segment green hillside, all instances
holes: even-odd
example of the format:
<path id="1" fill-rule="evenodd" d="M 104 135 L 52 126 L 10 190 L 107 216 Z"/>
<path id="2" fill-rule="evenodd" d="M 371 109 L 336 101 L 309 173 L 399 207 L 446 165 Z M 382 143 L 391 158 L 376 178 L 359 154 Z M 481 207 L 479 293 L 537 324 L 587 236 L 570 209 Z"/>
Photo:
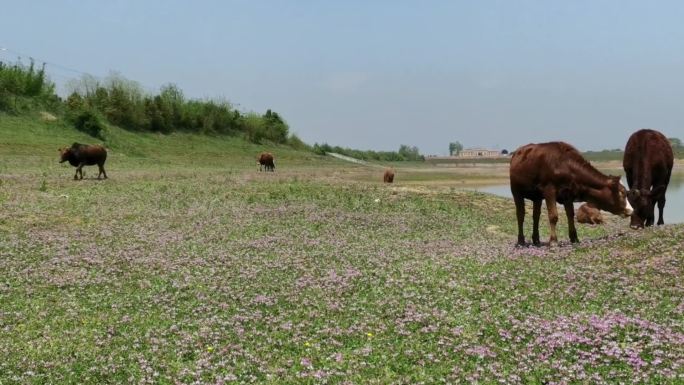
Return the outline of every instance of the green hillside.
<path id="1" fill-rule="evenodd" d="M 43 114 L 36 113 L 19 116 L 0 114 L 0 151 L 5 161 L 0 167 L 1 172 L 18 166 L 22 170 L 30 169 L 47 171 L 51 167 L 58 167 L 58 148 L 70 145 L 74 142 L 104 144 L 109 150 L 107 165 L 116 168 L 123 167 L 128 168 L 147 167 L 153 163 L 162 168 L 177 168 L 181 167 L 220 169 L 254 169 L 256 155 L 263 150 L 275 153 L 278 167 L 285 166 L 314 164 L 318 166 L 340 162 L 305 151 L 297 151 L 286 145 L 274 144 L 255 144 L 238 137 L 184 133 L 159 134 L 159 133 L 129 131 L 110 125 L 106 126 L 105 141 L 97 139 L 76 130 L 68 123 L 60 119 L 53 120 Z"/>

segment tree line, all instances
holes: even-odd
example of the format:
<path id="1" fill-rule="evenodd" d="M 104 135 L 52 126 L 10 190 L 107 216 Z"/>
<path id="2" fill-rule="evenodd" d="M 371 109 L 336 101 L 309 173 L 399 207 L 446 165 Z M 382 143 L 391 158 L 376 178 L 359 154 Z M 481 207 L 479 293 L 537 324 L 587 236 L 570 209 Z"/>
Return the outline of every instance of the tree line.
<path id="1" fill-rule="evenodd" d="M 55 84 L 47 77 L 44 66 L 37 68 L 32 60 L 29 65 L 18 63 L 11 64 L 0 62 L 0 111 L 16 114 L 40 108 L 62 116 L 79 130 L 104 140 L 107 123 L 129 130 L 168 133 L 181 131 L 205 134 L 216 134 L 242 136 L 254 143 L 269 142 L 291 144 L 296 147 L 307 147 L 299 138 L 289 133 L 289 126 L 278 113 L 269 109 L 263 114 L 237 111 L 228 101 L 211 99 L 188 99 L 174 83 L 163 86 L 158 93 L 145 92 L 140 85 L 117 74 L 113 74 L 103 80 L 87 75 L 70 83 L 71 92 L 65 101 L 57 95 Z"/>
<path id="2" fill-rule="evenodd" d="M 424 159 L 416 146 L 401 145 L 398 151 L 384 151 L 358 150 L 325 144 L 310 146 L 289 131 L 289 126 L 279 113 L 269 110 L 262 114 L 238 111 L 229 102 L 219 99 L 193 99 L 185 97 L 182 90 L 172 83 L 160 88 L 158 93 L 145 92 L 140 84 L 115 73 L 102 80 L 88 75 L 68 83 L 69 95 L 64 100 L 57 95 L 55 85 L 47 76 L 44 65 L 38 68 L 32 60 L 28 66 L 19 62 L 11 64 L 0 61 L 0 111 L 12 114 L 18 114 L 39 109 L 49 111 L 62 117 L 77 129 L 106 142 L 106 125 L 111 124 L 132 131 L 168 133 L 179 132 L 241 136 L 250 142 L 259 143 L 269 142 L 289 145 L 296 149 L 311 151 L 320 154 L 334 152 L 365 160 L 390 161 L 419 161 Z"/>
<path id="3" fill-rule="evenodd" d="M 60 103 L 60 99 L 55 92 L 55 85 L 47 78 L 44 65 L 37 69 L 35 64 L 32 60 L 29 65 L 24 65 L 19 63 L 11 64 L 0 61 L 0 111 L 12 113 L 18 113 L 36 108 L 41 108 L 52 109 L 57 108 Z"/>
<path id="4" fill-rule="evenodd" d="M 332 152 L 333 153 L 337 153 L 354 158 L 363 160 L 388 161 L 422 161 L 426 158 L 420 154 L 419 150 L 416 146 L 400 145 L 399 151 L 385 151 L 359 150 L 337 146 L 332 146 L 326 143 L 321 144 L 315 143 L 312 148 L 315 153 L 322 155 Z"/>

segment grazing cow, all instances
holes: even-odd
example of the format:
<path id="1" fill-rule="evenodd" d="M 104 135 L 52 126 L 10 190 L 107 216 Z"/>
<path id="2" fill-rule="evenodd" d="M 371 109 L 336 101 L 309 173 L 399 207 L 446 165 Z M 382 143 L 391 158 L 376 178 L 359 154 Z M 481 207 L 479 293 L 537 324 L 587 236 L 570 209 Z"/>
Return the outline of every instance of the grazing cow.
<path id="1" fill-rule="evenodd" d="M 257 162 L 259 166 L 259 170 L 262 171 L 264 170 L 269 171 L 269 170 L 273 172 L 275 168 L 274 158 L 272 154 L 268 152 L 263 152 L 257 157 Z"/>
<path id="2" fill-rule="evenodd" d="M 99 169 L 98 180 L 102 174 L 106 180 L 108 178 L 104 169 L 104 164 L 107 157 L 107 151 L 102 145 L 92 145 L 73 143 L 71 147 L 59 149 L 60 155 L 60 163 L 67 161 L 73 166 L 76 167 L 76 172 L 74 176 L 74 180 L 78 179 L 80 173 L 80 179 L 83 179 L 82 167 L 86 165 L 98 165 Z"/>
<path id="3" fill-rule="evenodd" d="M 668 139 L 660 132 L 648 129 L 642 129 L 631 135 L 626 145 L 623 161 L 623 167 L 625 171 L 629 190 L 627 196 L 634 208 L 634 212 L 631 217 L 630 227 L 635 229 L 653 225 L 654 219 L 655 204 L 658 203 L 659 213 L 658 225 L 664 224 L 663 216 L 664 206 L 666 201 L 665 196 L 673 165 L 673 151 Z"/>
<path id="4" fill-rule="evenodd" d="M 529 144 L 517 149 L 510 162 L 510 182 L 512 194 L 515 202 L 518 228 L 518 245 L 525 245 L 523 229 L 525 210 L 524 199 L 533 200 L 533 245 L 539 245 L 539 221 L 542 200 L 546 201 L 550 225 L 550 244 L 557 242 L 556 227 L 558 220 L 556 202 L 563 204 L 568 218 L 569 234 L 571 242 L 579 242 L 574 222 L 574 201 L 583 201 L 591 203 L 596 207 L 624 217 L 631 215 L 633 210 L 626 198 L 626 189 L 620 182 L 620 177 L 607 176 L 597 170 L 572 146 L 562 141 L 537 144 Z"/>
<path id="5" fill-rule="evenodd" d="M 383 178 L 383 182 L 386 183 L 393 183 L 394 177 L 395 175 L 393 170 L 389 168 L 387 168 L 384 173 Z"/>
<path id="6" fill-rule="evenodd" d="M 602 215 L 599 209 L 590 204 L 586 203 L 579 207 L 577 211 L 576 218 L 578 223 L 591 224 L 603 224 L 604 220 Z"/>

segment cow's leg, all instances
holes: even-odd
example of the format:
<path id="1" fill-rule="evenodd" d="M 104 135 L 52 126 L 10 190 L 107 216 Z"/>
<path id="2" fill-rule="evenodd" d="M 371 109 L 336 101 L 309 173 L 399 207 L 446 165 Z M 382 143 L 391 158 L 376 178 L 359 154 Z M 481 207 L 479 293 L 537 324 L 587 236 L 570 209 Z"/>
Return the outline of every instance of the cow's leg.
<path id="1" fill-rule="evenodd" d="M 654 219 L 655 215 L 655 208 L 657 203 L 658 202 L 654 201 L 651 203 L 651 207 L 645 219 L 645 222 L 644 227 L 648 227 L 653 226 L 653 225 L 655 221 Z"/>
<path id="2" fill-rule="evenodd" d="M 83 178 L 83 174 L 82 169 L 84 165 L 84 163 L 81 163 L 77 166 L 76 171 L 74 178 L 75 180 L 80 178 L 77 176 L 81 175 L 80 176 L 81 181 Z"/>
<path id="3" fill-rule="evenodd" d="M 665 193 L 663 193 L 663 196 L 659 199 L 658 200 L 658 226 L 663 225 L 666 223 L 663 219 L 663 210 L 665 210 Z"/>
<path id="4" fill-rule="evenodd" d="M 557 238 L 556 227 L 558 220 L 558 214 L 556 204 L 556 193 L 555 188 L 550 187 L 552 188 L 548 188 L 544 191 L 544 195 L 547 207 L 549 221 L 550 227 L 550 237 L 549 244 L 552 245 L 557 242 Z"/>
<path id="5" fill-rule="evenodd" d="M 664 193 L 663 195 L 657 202 L 658 207 L 659 211 L 659 216 L 658 220 L 657 225 L 663 225 L 664 223 L 663 215 L 665 203 L 666 202 L 665 195 Z"/>
<path id="6" fill-rule="evenodd" d="M 539 227 L 539 223 L 541 212 L 541 208 L 542 200 L 533 200 L 533 233 L 532 237 L 534 245 L 539 246 L 540 244 Z"/>
<path id="7" fill-rule="evenodd" d="M 522 196 L 518 196 L 514 195 L 514 200 L 516 208 L 516 213 L 518 228 L 518 239 L 517 244 L 523 246 L 525 245 L 525 238 L 524 236 L 523 225 L 525 213 L 525 208 L 524 199 Z"/>
<path id="8" fill-rule="evenodd" d="M 100 175 L 101 173 L 104 177 L 104 179 L 107 179 L 107 177 L 103 164 L 98 164 L 99 171 L 98 175 L 98 179 L 100 179 Z"/>
<path id="9" fill-rule="evenodd" d="M 671 175 L 671 171 L 668 171 L 668 172 L 663 184 L 664 184 L 665 188 L 662 192 L 662 197 L 659 198 L 657 202 L 659 211 L 659 218 L 657 224 L 659 225 L 663 225 L 664 223 L 663 214 L 664 216 L 664 208 L 666 201 L 666 193 L 667 187 L 669 184 L 670 179 Z"/>
<path id="10" fill-rule="evenodd" d="M 570 241 L 573 243 L 578 243 L 579 241 L 575 225 L 574 216 L 574 207 L 572 202 L 566 202 L 564 205 L 568 222 L 569 233 Z M 589 221 L 593 224 L 593 218 Z"/>
<path id="11" fill-rule="evenodd" d="M 633 181 L 632 176 L 632 170 L 630 169 L 625 169 L 625 174 L 627 182 L 628 188 L 631 188 L 632 186 Z"/>
<path id="12" fill-rule="evenodd" d="M 649 210 L 646 219 L 645 217 L 645 222 L 644 227 L 648 227 L 653 226 L 653 225 L 655 221 L 654 219 L 655 215 L 655 208 L 657 203 L 656 201 L 652 201 L 650 210 Z"/>

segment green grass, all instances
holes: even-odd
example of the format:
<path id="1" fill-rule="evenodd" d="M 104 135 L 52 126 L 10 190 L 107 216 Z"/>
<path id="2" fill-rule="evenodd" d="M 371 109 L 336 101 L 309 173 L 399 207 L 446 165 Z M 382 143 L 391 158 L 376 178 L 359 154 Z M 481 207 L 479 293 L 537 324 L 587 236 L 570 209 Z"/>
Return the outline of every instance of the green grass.
<path id="1" fill-rule="evenodd" d="M 267 150 L 276 154 L 276 166 L 302 166 L 338 164 L 340 162 L 306 152 L 296 151 L 285 145 L 267 144 L 261 145 L 248 142 L 240 138 L 225 136 L 210 136 L 186 133 L 160 134 L 127 131 L 114 126 L 107 126 L 104 142 L 80 132 L 61 120 L 51 121 L 43 121 L 37 116 L 11 116 L 0 113 L 0 152 L 13 166 L 17 162 L 21 162 L 20 168 L 37 168 L 46 169 L 47 164 L 58 160 L 58 149 L 70 145 L 74 142 L 104 144 L 109 150 L 108 163 L 125 167 L 149 167 L 156 165 L 162 168 L 222 168 L 235 170 L 254 169 L 257 153 Z"/>
<path id="2" fill-rule="evenodd" d="M 683 225 L 629 232 L 626 220 L 610 217 L 606 226 L 579 226 L 580 245 L 517 249 L 513 204 L 509 200 L 481 193 L 431 188 L 428 180 L 392 185 L 358 178 L 377 171 L 277 147 L 283 159 L 275 173 L 257 173 L 252 160 L 261 147 L 233 139 L 184 135 L 154 136 L 111 129 L 110 180 L 72 181 L 73 168 L 55 164 L 57 146 L 89 139 L 61 124 L 1 116 L 0 130 L 3 140 L 0 163 L 0 384 L 89 383 L 264 383 L 268 384 L 505 383 L 521 384 L 568 383 L 681 383 L 684 374 Z M 567 227 L 562 217 L 558 237 L 567 241 Z M 542 238 L 548 238 L 548 225 L 542 216 Z"/>

